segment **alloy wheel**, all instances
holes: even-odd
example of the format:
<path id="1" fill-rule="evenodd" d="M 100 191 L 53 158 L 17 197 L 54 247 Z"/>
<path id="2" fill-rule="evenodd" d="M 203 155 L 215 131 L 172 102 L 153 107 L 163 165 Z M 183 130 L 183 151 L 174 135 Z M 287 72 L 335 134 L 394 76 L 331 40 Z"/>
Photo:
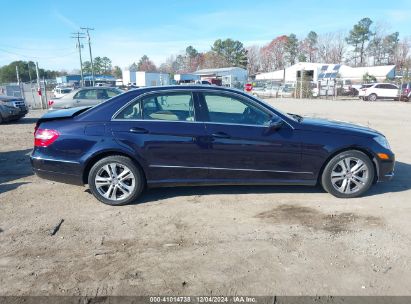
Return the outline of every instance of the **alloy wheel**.
<path id="1" fill-rule="evenodd" d="M 370 177 L 368 165 L 360 159 L 355 157 L 346 157 L 335 164 L 331 172 L 331 183 L 336 190 L 341 193 L 346 194 L 351 194 L 359 191 L 366 185 Z"/>
<path id="2" fill-rule="evenodd" d="M 136 186 L 136 180 L 134 175 L 130 169 L 126 166 L 122 164 L 118 163 L 110 163 L 101 167 L 98 171 L 95 177 L 94 183 L 97 190 L 103 197 L 109 200 L 116 201 L 123 200 L 129 197 L 133 192 Z"/>

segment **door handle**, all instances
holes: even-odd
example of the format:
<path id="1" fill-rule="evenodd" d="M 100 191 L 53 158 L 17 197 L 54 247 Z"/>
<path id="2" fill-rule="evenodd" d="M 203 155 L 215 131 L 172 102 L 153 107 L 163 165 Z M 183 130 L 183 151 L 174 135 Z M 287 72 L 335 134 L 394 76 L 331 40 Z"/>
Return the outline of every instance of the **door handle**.
<path id="1" fill-rule="evenodd" d="M 144 129 L 145 128 L 133 127 L 132 129 L 131 127 L 129 131 L 133 133 L 141 134 L 145 134 L 148 133 L 148 130 Z"/>
<path id="2" fill-rule="evenodd" d="M 213 133 L 211 136 L 215 138 L 227 138 L 225 139 L 232 137 L 226 133 L 222 132 L 216 132 L 218 133 Z"/>

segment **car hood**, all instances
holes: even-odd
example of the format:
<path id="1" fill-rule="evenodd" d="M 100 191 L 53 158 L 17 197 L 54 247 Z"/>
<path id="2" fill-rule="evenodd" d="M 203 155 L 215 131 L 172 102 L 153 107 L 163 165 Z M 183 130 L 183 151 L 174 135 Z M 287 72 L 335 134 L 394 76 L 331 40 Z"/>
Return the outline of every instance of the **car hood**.
<path id="1" fill-rule="evenodd" d="M 375 130 L 365 126 L 360 125 L 342 121 L 336 121 L 325 119 L 320 118 L 316 118 L 304 117 L 300 123 L 303 128 L 314 131 L 333 132 L 344 133 L 348 133 L 361 136 L 370 136 L 370 137 L 382 135 L 381 133 Z"/>

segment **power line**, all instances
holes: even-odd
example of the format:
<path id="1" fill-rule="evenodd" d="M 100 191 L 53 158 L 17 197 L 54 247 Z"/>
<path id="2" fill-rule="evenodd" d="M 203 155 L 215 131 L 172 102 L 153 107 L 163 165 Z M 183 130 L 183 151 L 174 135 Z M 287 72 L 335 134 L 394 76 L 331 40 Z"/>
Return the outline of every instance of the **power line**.
<path id="1" fill-rule="evenodd" d="M 50 51 L 58 51 L 67 50 L 71 49 L 69 47 L 63 48 L 52 48 L 54 49 L 48 48 L 36 48 L 18 47 L 9 45 L 1 44 L 0 47 L 3 48 L 9 48 L 18 50 L 35 51 L 45 51 L 43 50 Z"/>
<path id="2" fill-rule="evenodd" d="M 88 38 L 89 51 L 91 66 L 92 79 L 92 83 L 93 87 L 95 84 L 95 80 L 94 69 L 92 53 L 91 46 L 91 40 L 89 32 L 90 30 L 94 30 L 94 28 L 82 27 L 81 28 L 81 29 L 86 31 Z"/>
<path id="3" fill-rule="evenodd" d="M 84 35 L 84 33 L 79 32 L 73 33 L 71 34 L 74 35 L 70 37 L 77 40 L 77 45 L 79 52 L 80 65 L 81 77 L 81 87 L 85 86 L 84 85 L 83 68 L 82 64 L 81 49 L 82 46 L 80 42 L 80 38 L 81 39 L 87 38 L 86 37 L 82 35 Z"/>
<path id="4" fill-rule="evenodd" d="M 57 56 L 48 56 L 42 57 L 44 56 L 29 56 L 14 52 L 9 51 L 2 48 L 0 48 L 0 52 L 2 52 L 17 56 L 22 57 L 28 59 L 55 59 L 63 57 L 66 57 L 71 55 L 75 53 L 76 52 L 72 52 L 64 54 Z"/>

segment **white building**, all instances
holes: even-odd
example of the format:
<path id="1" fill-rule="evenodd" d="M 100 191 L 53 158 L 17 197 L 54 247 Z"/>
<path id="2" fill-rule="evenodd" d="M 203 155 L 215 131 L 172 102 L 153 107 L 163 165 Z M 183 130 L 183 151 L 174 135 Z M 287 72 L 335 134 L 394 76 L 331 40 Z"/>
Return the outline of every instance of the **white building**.
<path id="1" fill-rule="evenodd" d="M 228 68 L 205 69 L 199 70 L 193 73 L 193 74 L 201 76 L 201 80 L 213 80 L 211 79 L 221 80 L 221 86 L 235 87 L 242 88 L 247 81 L 248 77 L 248 71 L 242 68 L 236 67 L 226 67 Z"/>
<path id="2" fill-rule="evenodd" d="M 168 73 L 154 72 L 137 71 L 123 70 L 123 84 L 127 85 L 128 84 L 134 84 L 139 87 L 150 86 L 161 86 L 170 84 L 170 76 Z"/>
<path id="3" fill-rule="evenodd" d="M 368 73 L 368 74 L 376 77 L 378 81 L 382 81 L 388 78 L 395 78 L 395 65 L 366 67 L 358 67 L 354 68 L 346 65 L 301 62 L 284 69 L 271 72 L 263 73 L 256 75 L 256 80 L 271 80 L 285 82 L 294 82 L 300 79 L 301 72 L 304 71 L 303 76 L 306 80 L 310 79 L 312 81 L 316 82 L 322 79 L 335 79 L 335 78 L 351 80 L 354 83 L 361 83 L 363 79 L 364 74 Z"/>
<path id="4" fill-rule="evenodd" d="M 182 74 L 175 74 L 174 76 L 174 80 L 178 83 L 188 83 L 197 81 L 202 79 L 201 78 L 200 75 L 198 75 L 190 73 L 186 73 Z"/>

